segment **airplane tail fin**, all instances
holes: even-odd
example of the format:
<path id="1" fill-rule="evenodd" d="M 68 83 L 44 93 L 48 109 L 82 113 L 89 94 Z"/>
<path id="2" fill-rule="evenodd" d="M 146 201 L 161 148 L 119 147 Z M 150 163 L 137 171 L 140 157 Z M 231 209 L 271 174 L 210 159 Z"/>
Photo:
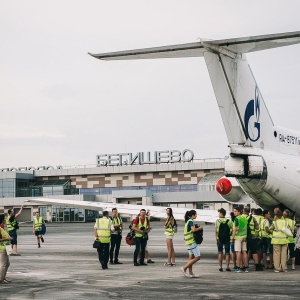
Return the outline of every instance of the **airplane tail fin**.
<path id="1" fill-rule="evenodd" d="M 297 32 L 285 33 L 219 40 L 202 40 L 197 43 L 193 43 L 160 47 L 124 51 L 99 54 L 89 54 L 94 57 L 103 60 L 119 60 L 142 59 L 170 58 L 189 57 L 204 57 L 210 76 L 221 114 L 228 139 L 230 145 L 242 145 L 275 150 L 277 144 L 273 132 L 273 123 L 248 63 L 246 58 L 245 53 L 258 51 L 291 45 L 300 43 L 300 31 Z"/>

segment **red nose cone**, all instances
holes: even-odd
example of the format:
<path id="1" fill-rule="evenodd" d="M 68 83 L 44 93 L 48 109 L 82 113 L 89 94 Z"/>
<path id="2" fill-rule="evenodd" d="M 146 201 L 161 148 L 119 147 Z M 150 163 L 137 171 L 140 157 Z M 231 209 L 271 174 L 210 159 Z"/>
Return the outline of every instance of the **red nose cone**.
<path id="1" fill-rule="evenodd" d="M 216 187 L 217 191 L 222 195 L 226 195 L 227 194 L 231 191 L 232 187 L 232 185 L 230 181 L 226 178 L 222 178 L 217 182 Z"/>

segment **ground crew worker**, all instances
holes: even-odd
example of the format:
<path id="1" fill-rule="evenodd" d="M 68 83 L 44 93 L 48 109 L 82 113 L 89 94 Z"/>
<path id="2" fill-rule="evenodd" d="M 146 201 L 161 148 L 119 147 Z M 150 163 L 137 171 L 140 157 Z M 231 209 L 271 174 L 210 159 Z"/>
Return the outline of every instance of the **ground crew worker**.
<path id="1" fill-rule="evenodd" d="M 235 271 L 235 272 L 240 273 L 241 273 L 242 262 L 243 264 L 244 262 L 245 272 L 249 272 L 248 258 L 247 253 L 247 240 L 246 242 L 247 234 L 247 219 L 243 216 L 241 215 L 242 209 L 238 207 L 234 209 L 234 214 L 236 217 L 234 221 L 234 227 L 232 235 L 232 241 L 230 242 L 234 243 L 234 247 L 236 252 L 237 258 L 237 267 Z"/>
<path id="2" fill-rule="evenodd" d="M 287 209 L 283 211 L 283 216 L 287 222 L 292 234 L 292 236 L 288 237 L 288 244 L 289 256 L 291 259 L 292 266 L 291 269 L 294 270 L 295 270 L 295 248 L 295 240 L 294 236 L 295 236 L 297 232 L 297 228 L 295 225 L 295 220 L 293 220 L 290 218 L 291 214 L 289 210 Z"/>
<path id="3" fill-rule="evenodd" d="M 6 277 L 7 271 L 10 264 L 5 245 L 9 245 L 9 243 L 12 239 L 6 231 L 4 230 L 5 218 L 4 214 L 1 214 L 0 217 L 0 284 L 7 284 L 11 282 L 6 279 Z"/>
<path id="4" fill-rule="evenodd" d="M 193 277 L 198 277 L 200 276 L 194 274 L 192 268 L 193 264 L 200 260 L 201 256 L 199 246 L 196 242 L 194 237 L 194 233 L 198 231 L 203 230 L 203 226 L 201 226 L 197 228 L 195 225 L 193 220 L 197 218 L 197 214 L 196 210 L 186 211 L 185 218 L 184 237 L 185 243 L 188 247 L 189 257 L 189 259 L 185 266 L 181 268 L 181 270 L 186 277 L 195 278 Z M 189 270 L 189 274 L 186 273 L 187 268 Z"/>
<path id="5" fill-rule="evenodd" d="M 33 220 L 33 232 L 35 235 L 37 239 L 38 248 L 40 248 L 40 242 L 41 240 L 43 244 L 44 243 L 44 239 L 42 235 L 42 227 L 44 223 L 44 221 L 42 217 L 40 215 L 38 211 L 35 214 L 35 218 Z"/>
<path id="6" fill-rule="evenodd" d="M 147 244 L 148 236 L 149 233 L 151 229 L 150 226 L 150 222 L 146 216 L 146 210 L 141 208 L 139 216 L 133 221 L 132 230 L 136 231 L 135 232 L 135 236 L 136 246 L 134 253 L 134 266 L 143 266 L 148 265 L 144 262 L 145 256 L 145 252 Z M 137 261 L 139 252 L 140 250 L 140 262 Z"/>
<path id="7" fill-rule="evenodd" d="M 13 253 L 9 254 L 12 256 L 19 256 L 21 255 L 17 253 L 17 236 L 18 224 L 16 218 L 22 213 L 23 207 L 22 205 L 18 213 L 16 214 L 14 214 L 14 210 L 13 209 L 9 209 L 8 211 L 8 215 L 6 219 L 6 223 L 8 232 L 10 236 L 11 238 L 12 236 L 11 242 Z"/>
<path id="8" fill-rule="evenodd" d="M 111 219 L 109 219 L 109 215 L 108 211 L 104 211 L 103 214 L 103 218 L 97 218 L 94 227 L 94 231 L 95 239 L 100 240 L 101 244 L 99 248 L 97 248 L 98 256 L 99 261 L 102 267 L 102 269 L 108 269 L 109 253 L 109 247 L 111 239 L 111 233 L 115 231 L 115 229 L 112 223 Z"/>
<path id="9" fill-rule="evenodd" d="M 111 234 L 110 254 L 110 264 L 122 264 L 118 259 L 119 253 L 122 237 L 122 231 L 123 227 L 122 220 L 118 215 L 118 213 L 117 208 L 113 208 L 112 211 L 112 215 L 111 219 L 115 230 L 116 231 Z"/>
<path id="10" fill-rule="evenodd" d="M 282 215 L 282 211 L 278 210 L 277 209 L 276 214 L 273 223 L 271 226 L 271 230 L 273 230 L 273 234 L 271 242 L 273 246 L 274 271 L 277 273 L 281 271 L 285 271 L 286 261 L 287 246 L 288 242 L 287 236 L 282 230 L 283 226 L 287 227 L 288 225 L 286 220 L 282 219 L 283 213 Z"/>

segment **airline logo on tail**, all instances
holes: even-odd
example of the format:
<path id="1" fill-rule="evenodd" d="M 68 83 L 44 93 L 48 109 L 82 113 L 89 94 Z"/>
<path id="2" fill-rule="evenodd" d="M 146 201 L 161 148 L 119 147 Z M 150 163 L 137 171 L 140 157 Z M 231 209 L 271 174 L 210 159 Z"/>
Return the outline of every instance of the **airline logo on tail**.
<path id="1" fill-rule="evenodd" d="M 244 121 L 247 138 L 248 138 L 253 142 L 257 141 L 260 137 L 260 124 L 259 120 L 260 116 L 260 93 L 258 88 L 256 85 L 255 92 L 255 99 L 250 100 L 247 105 L 245 111 L 244 117 Z M 250 137 L 249 131 L 253 133 Z"/>

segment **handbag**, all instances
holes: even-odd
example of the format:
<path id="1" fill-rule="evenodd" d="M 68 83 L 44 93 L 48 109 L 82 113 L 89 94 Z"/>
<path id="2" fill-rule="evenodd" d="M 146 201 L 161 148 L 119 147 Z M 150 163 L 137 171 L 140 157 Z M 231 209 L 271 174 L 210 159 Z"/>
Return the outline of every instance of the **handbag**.
<path id="1" fill-rule="evenodd" d="M 94 240 L 93 247 L 94 248 L 98 249 L 99 247 L 100 249 L 101 244 L 102 243 L 98 240 Z"/>

